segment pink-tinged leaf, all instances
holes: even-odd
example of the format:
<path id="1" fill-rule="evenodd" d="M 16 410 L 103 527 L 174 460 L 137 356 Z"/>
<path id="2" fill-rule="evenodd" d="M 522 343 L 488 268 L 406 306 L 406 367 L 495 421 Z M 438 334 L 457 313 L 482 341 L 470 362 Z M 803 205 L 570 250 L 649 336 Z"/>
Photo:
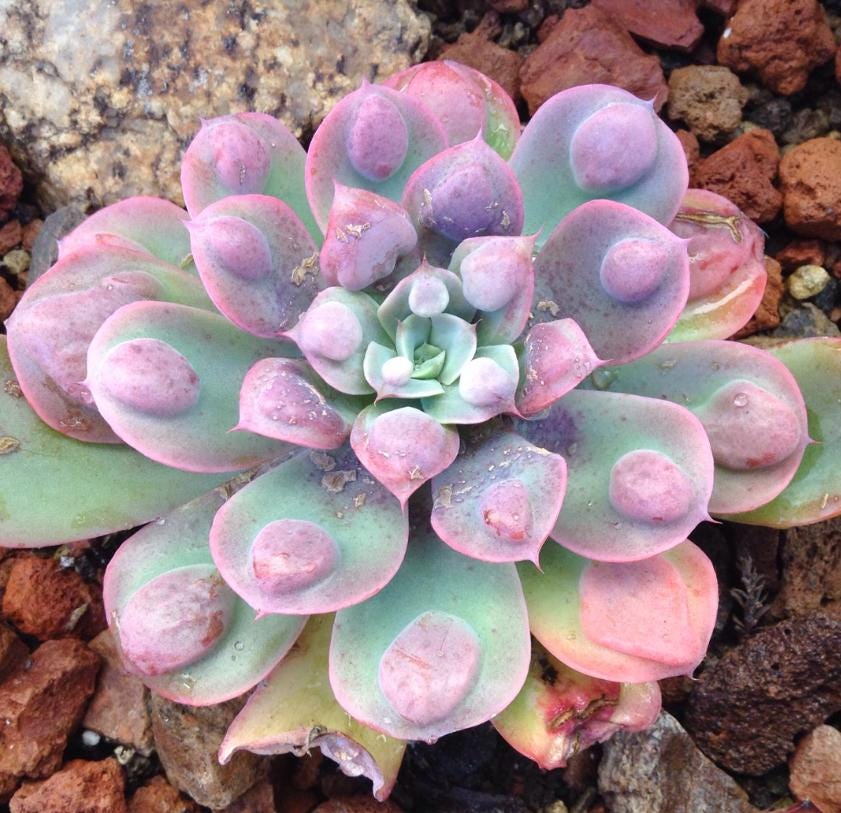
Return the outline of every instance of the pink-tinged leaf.
<path id="1" fill-rule="evenodd" d="M 685 242 L 648 216 L 623 204 L 605 200 L 597 200 L 582 205 L 569 214 L 550 235 L 535 261 L 536 299 L 535 317 L 540 321 L 568 317 L 574 319 L 583 330 L 598 357 L 612 364 L 626 363 L 649 352 L 663 341 L 685 306 L 689 289 L 689 266 Z"/>
<path id="2" fill-rule="evenodd" d="M 190 251 L 189 240 L 182 224 L 189 218 L 184 210 L 167 200 L 138 195 L 100 209 L 80 224 L 68 235 L 59 241 L 59 259 L 91 244 L 98 235 L 107 235 L 112 238 L 124 238 L 127 246 L 143 249 L 163 261 L 183 268 L 189 260 Z"/>
<path id="3" fill-rule="evenodd" d="M 511 158 L 511 165 L 524 191 L 525 231 L 530 234 L 542 229 L 543 240 L 578 205 L 595 198 L 610 198 L 638 209 L 663 224 L 672 222 L 688 185 L 688 170 L 684 151 L 677 137 L 657 116 L 651 104 L 621 89 L 604 85 L 587 85 L 572 88 L 557 94 L 542 106 L 526 126 Z"/>
<path id="4" fill-rule="evenodd" d="M 360 602 L 379 591 L 394 576 L 404 556 L 409 529 L 398 502 L 366 473 L 347 446 L 332 453 L 318 452 L 303 453 L 263 474 L 232 497 L 218 513 L 209 536 L 213 559 L 229 586 L 261 615 L 273 613 L 307 614 L 328 612 Z"/>
<path id="5" fill-rule="evenodd" d="M 486 345 L 512 342 L 520 336 L 528 321 L 533 301 L 535 283 L 532 256 L 536 235 L 513 237 L 486 237 L 470 238 L 462 242 L 454 252 L 449 267 L 461 277 L 465 298 L 481 312 L 478 322 L 478 337 L 481 344 Z"/>
<path id="6" fill-rule="evenodd" d="M 305 172 L 307 196 L 316 220 L 322 228 L 326 228 L 334 192 L 334 182 L 370 190 L 393 200 L 398 200 L 409 177 L 422 163 L 446 147 L 446 136 L 439 122 L 423 105 L 406 95 L 382 86 L 364 83 L 361 88 L 344 98 L 333 107 L 314 135 L 307 155 Z"/>
<path id="7" fill-rule="evenodd" d="M 428 480 L 444 471 L 455 460 L 459 447 L 459 436 L 456 430 L 443 426 L 425 413 L 413 407 L 392 407 L 380 403 L 367 408 L 359 414 L 351 432 L 351 444 L 359 459 L 369 472 L 405 505 L 411 495 Z"/>
<path id="8" fill-rule="evenodd" d="M 153 691 L 177 702 L 193 705 L 211 705 L 238 696 L 259 682 L 284 657 L 303 627 L 305 618 L 278 615 L 256 621 L 250 608 L 236 597 L 220 577 L 209 554 L 208 537 L 213 516 L 226 499 L 226 490 L 222 487 L 187 504 L 140 530 L 121 545 L 107 567 L 103 588 L 106 614 L 129 669 L 138 674 Z"/>
<path id="9" fill-rule="evenodd" d="M 466 555 L 489 562 L 501 562 L 527 560 L 537 562 L 540 549 L 553 527 L 561 507 L 566 487 L 566 466 L 562 457 L 532 445 L 514 432 L 478 432 L 466 442 L 453 465 L 433 479 L 434 506 L 431 516 L 432 527 L 441 539 L 454 549 Z"/>
<path id="10" fill-rule="evenodd" d="M 749 512 L 729 515 L 728 519 L 738 522 L 785 528 L 822 521 L 841 514 L 841 480 L 838 468 L 839 454 L 841 450 L 841 339 L 822 337 L 792 341 L 770 348 L 769 352 L 786 366 L 795 378 L 807 408 L 809 437 L 815 441 L 807 447 L 794 477 L 782 492 L 769 502 Z"/>
<path id="11" fill-rule="evenodd" d="M 690 262 L 690 288 L 687 306 L 667 339 L 673 341 L 728 338 L 748 322 L 761 301 L 767 279 L 763 258 L 764 238 L 762 231 L 729 200 L 706 190 L 690 189 L 685 196 L 681 208 L 669 228 L 676 234 L 689 241 L 688 247 Z"/>
<path id="12" fill-rule="evenodd" d="M 88 351 L 86 384 L 102 414 L 119 437 L 151 459 L 183 470 L 201 472 L 233 471 L 252 467 L 287 454 L 292 449 L 283 442 L 243 431 L 230 432 L 237 425 L 239 385 L 249 369 L 261 358 L 278 356 L 290 350 L 290 346 L 244 334 L 219 315 L 189 307 L 159 302 L 134 302 L 113 314 L 96 333 Z"/>
<path id="13" fill-rule="evenodd" d="M 702 661 L 713 629 L 717 610 L 718 590 L 713 566 L 700 550 L 688 540 L 666 552 L 648 560 L 620 563 L 591 562 L 559 546 L 545 545 L 541 554 L 542 573 L 529 563 L 518 566 L 527 602 L 532 633 L 552 655 L 573 669 L 600 679 L 636 683 L 691 673 Z"/>
<path id="14" fill-rule="evenodd" d="M 318 269 L 318 252 L 305 226 L 289 206 L 273 197 L 262 195 L 244 195 L 225 198 L 204 208 L 199 216 L 185 224 L 189 230 L 193 257 L 205 287 L 217 308 L 241 329 L 264 338 L 277 338 L 292 328 L 322 287 Z"/>
<path id="15" fill-rule="evenodd" d="M 392 274 L 400 260 L 413 252 L 417 243 L 417 235 L 407 213 L 398 203 L 367 190 L 348 187 L 337 183 L 320 256 L 321 273 L 328 285 L 339 285 L 350 290 L 361 290 Z"/>
<path id="16" fill-rule="evenodd" d="M 338 763 L 339 768 L 350 776 L 364 775 L 372 780 L 374 797 L 382 802 L 389 796 L 394 785 L 406 746 L 405 742 L 386 737 L 352 719 L 334 698 L 328 676 L 328 654 L 333 621 L 333 615 L 320 615 L 310 619 L 294 648 L 253 693 L 228 730 L 219 751 L 220 762 L 226 765 L 236 751 L 245 750 L 264 755 L 290 753 L 306 755 L 313 746 L 320 748 L 323 754 Z"/>
<path id="17" fill-rule="evenodd" d="M 566 766 L 568 759 L 594 744 L 605 741 L 618 731 L 641 731 L 653 724 L 661 708 L 661 695 L 658 683 L 618 683 L 587 676 L 566 666 L 548 652 L 537 642 L 533 640 L 531 666 L 524 687 L 512 704 L 492 720 L 493 725 L 513 748 L 536 762 L 545 771 Z"/>
<path id="18" fill-rule="evenodd" d="M 601 366 L 602 362 L 595 354 L 581 329 L 573 319 L 564 319 L 535 325 L 526 336 L 520 361 L 521 369 L 521 383 L 517 396 L 517 408 L 524 417 L 534 417 L 575 387 L 595 369 Z"/>
<path id="19" fill-rule="evenodd" d="M 434 262 L 446 265 L 455 247 L 465 239 L 482 236 L 515 236 L 521 234 L 523 223 L 522 194 L 515 176 L 505 162 L 478 137 L 440 152 L 418 168 L 408 180 L 403 193 L 402 204 L 410 215 L 418 233 L 420 250 Z"/>
<path id="20" fill-rule="evenodd" d="M 525 607 L 513 563 L 489 564 L 462 556 L 441 543 L 430 531 L 417 530 L 406 553 L 406 562 L 392 582 L 370 600 L 337 613 L 330 653 L 330 680 L 337 700 L 354 718 L 395 738 L 432 741 L 448 733 L 484 722 L 507 706 L 518 692 L 526 676 L 529 659 L 529 640 Z"/>
<path id="21" fill-rule="evenodd" d="M 341 446 L 349 435 L 352 423 L 358 411 L 349 399 L 336 393 L 326 386 L 303 361 L 283 358 L 266 358 L 257 362 L 246 374 L 240 393 L 240 410 L 237 428 L 309 448 L 332 449 Z"/>
<path id="22" fill-rule="evenodd" d="M 500 85 L 475 69 L 450 60 L 444 60 L 418 64 L 387 78 L 383 84 L 416 99 L 434 114 L 446 132 L 449 147 L 474 138 L 477 132 L 482 132 L 485 141 L 504 159 L 509 158 L 520 132 L 519 115 L 512 100 Z M 455 115 L 453 99 L 458 99 L 458 109 Z"/>
<path id="23" fill-rule="evenodd" d="M 605 385 L 613 390 L 673 401 L 693 411 L 700 419 L 709 438 L 715 462 L 715 481 L 709 509 L 713 515 L 726 515 L 751 511 L 775 498 L 794 477 L 809 441 L 806 409 L 795 379 L 782 362 L 763 350 L 741 343 L 713 340 L 667 344 L 637 362 L 613 370 Z"/>
<path id="24" fill-rule="evenodd" d="M 657 399 L 575 389 L 557 402 L 542 420 L 516 422 L 515 430 L 536 445 L 564 456 L 570 476 L 563 507 L 551 535 L 555 541 L 575 552 L 600 561 L 623 562 L 648 558 L 681 543 L 698 523 L 708 518 L 707 507 L 713 485 L 713 457 L 701 422 L 687 409 Z"/>
<path id="25" fill-rule="evenodd" d="M 194 218 L 205 208 L 225 197 L 256 194 L 270 195 L 289 205 L 306 226 L 313 240 L 320 244 L 321 233 L 314 220 L 307 201 L 304 182 L 305 150 L 282 122 L 264 113 L 247 112 L 221 116 L 205 121 L 184 154 L 181 172 L 182 189 L 188 212 Z"/>
<path id="26" fill-rule="evenodd" d="M 144 248 L 129 248 L 111 235 L 95 234 L 85 238 L 79 248 L 67 254 L 28 289 L 7 323 L 9 351 L 21 388 L 35 411 L 43 421 L 56 430 L 80 440 L 103 443 L 117 443 L 119 439 L 94 406 L 90 391 L 84 383 L 87 373 L 86 355 L 93 336 L 107 318 L 126 304 L 146 300 L 168 300 L 200 308 L 213 308 L 195 275 L 152 257 Z"/>

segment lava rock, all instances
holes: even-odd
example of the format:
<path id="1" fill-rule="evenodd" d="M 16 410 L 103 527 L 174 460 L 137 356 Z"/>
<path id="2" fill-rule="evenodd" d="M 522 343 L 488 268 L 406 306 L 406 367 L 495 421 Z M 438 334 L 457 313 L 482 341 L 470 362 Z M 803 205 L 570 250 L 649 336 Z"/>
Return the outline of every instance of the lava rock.
<path id="1" fill-rule="evenodd" d="M 672 119 L 683 121 L 700 140 L 714 142 L 724 138 L 738 127 L 742 118 L 742 110 L 748 98 L 748 92 L 741 84 L 737 76 L 725 67 L 717 66 L 691 65 L 673 70 L 669 78 L 668 116 Z"/>
<path id="2" fill-rule="evenodd" d="M 134 793 L 128 804 L 128 813 L 199 813 L 199 808 L 196 803 L 183 797 L 164 777 L 158 775 L 151 779 Z"/>
<path id="3" fill-rule="evenodd" d="M 761 631 L 729 651 L 715 664 L 702 673 L 690 697 L 686 719 L 687 728 L 700 748 L 719 764 L 730 770 L 752 775 L 760 775 L 783 763 L 794 749 L 794 739 L 799 732 L 810 729 L 841 708 L 841 621 L 822 613 L 812 613 L 782 621 Z"/>
<path id="4" fill-rule="evenodd" d="M 10 221 L 0 228 L 0 257 L 8 252 L 21 244 L 23 231 L 20 222 L 16 219 Z"/>
<path id="5" fill-rule="evenodd" d="M 528 104 L 532 116 L 543 102 L 559 91 L 578 85 L 592 83 L 614 84 L 627 90 L 644 99 L 653 99 L 656 110 L 661 107 L 667 96 L 668 91 L 658 59 L 643 52 L 626 30 L 590 4 L 582 9 L 568 9 L 560 20 L 551 28 L 547 37 L 526 59 L 520 72 L 522 93 Z"/>
<path id="6" fill-rule="evenodd" d="M 788 151 L 780 161 L 779 172 L 782 185 L 784 215 L 787 224 L 793 231 L 806 236 L 834 240 L 841 240 L 841 141 L 826 137 L 807 141 Z"/>
<path id="7" fill-rule="evenodd" d="M 690 131 L 681 129 L 676 131 L 675 133 L 683 148 L 686 158 L 690 176 L 690 186 L 694 185 L 691 179 L 694 177 L 694 171 L 697 166 L 700 159 L 700 146 L 697 137 Z"/>
<path id="8" fill-rule="evenodd" d="M 718 813 L 753 813 L 755 809 L 748 802 L 747 794 L 726 774 L 718 768 L 697 749 L 689 736 L 676 720 L 666 712 L 662 712 L 653 726 L 645 731 L 631 734 L 623 732 L 617 733 L 604 746 L 604 753 L 599 770 L 598 788 L 611 813 L 698 813 L 703 810 Z"/>
<path id="9" fill-rule="evenodd" d="M 696 0 L 591 0 L 591 4 L 609 16 L 631 33 L 658 45 L 690 51 L 698 42 L 703 34 L 704 30 L 696 14 Z"/>
<path id="10" fill-rule="evenodd" d="M 817 240 L 800 239 L 790 242 L 775 254 L 775 258 L 785 271 L 791 271 L 803 265 L 815 265 L 824 266 L 826 255 L 823 244 Z"/>
<path id="11" fill-rule="evenodd" d="M 10 813 L 92 813 L 127 813 L 124 791 L 124 779 L 121 768 L 115 759 L 109 758 L 101 761 L 72 760 L 45 781 L 25 783 L 13 796 L 10 803 Z"/>
<path id="12" fill-rule="evenodd" d="M 781 324 L 780 305 L 783 294 L 783 282 L 780 264 L 774 259 L 766 256 L 763 260 L 767 274 L 767 280 L 762 299 L 750 321 L 734 335 L 737 340 L 762 331 L 772 330 Z"/>
<path id="13" fill-rule="evenodd" d="M 816 804 L 822 813 L 841 813 L 841 731 L 825 724 L 816 728 L 799 743 L 790 763 L 790 787 L 796 798 L 803 800 L 807 799 Z"/>
<path id="14" fill-rule="evenodd" d="M 770 222 L 779 212 L 783 197 L 772 183 L 780 161 L 780 153 L 772 134 L 766 130 L 755 128 L 740 136 L 727 145 L 701 161 L 695 171 L 693 180 L 697 186 L 728 198 L 750 218 L 760 223 Z"/>
<path id="15" fill-rule="evenodd" d="M 218 813 L 277 813 L 274 797 L 274 788 L 268 780 L 261 780 L 250 788 L 241 796 Z"/>
<path id="16" fill-rule="evenodd" d="M 821 7 L 817 0 L 742 0 L 719 41 L 717 49 L 718 62 L 738 72 L 754 71 L 765 85 L 773 91 L 788 95 L 800 90 L 805 86 L 810 73 L 816 67 L 832 59 L 835 53 L 835 41 L 831 30 L 827 24 Z"/>
<path id="17" fill-rule="evenodd" d="M 3 679 L 21 664 L 25 660 L 29 653 L 28 649 L 21 639 L 17 636 L 13 630 L 4 624 L 0 623 L 0 680 Z"/>
<path id="18" fill-rule="evenodd" d="M 310 131 L 342 96 L 357 88 L 363 78 L 373 81 L 408 67 L 426 54 L 431 23 L 406 0 L 300 0 L 294 3 L 239 4 L 186 0 L 175 5 L 167 0 L 117 0 L 88 4 L 82 14 L 75 5 L 41 0 L 9 0 L 0 5 L 0 80 L 5 102 L 5 124 L 16 150 L 39 171 L 39 199 L 50 209 L 73 201 L 100 205 L 140 193 L 180 200 L 179 165 L 183 148 L 204 118 L 245 110 L 259 110 L 280 117 L 298 135 Z"/>
<path id="19" fill-rule="evenodd" d="M 14 208 L 21 193 L 23 185 L 22 173 L 13 161 L 6 146 L 0 145 L 0 221 L 4 220 Z M 2 68 L 0 68 L 0 82 L 2 82 Z M 2 22 L 2 10 L 0 10 L 0 22 Z"/>

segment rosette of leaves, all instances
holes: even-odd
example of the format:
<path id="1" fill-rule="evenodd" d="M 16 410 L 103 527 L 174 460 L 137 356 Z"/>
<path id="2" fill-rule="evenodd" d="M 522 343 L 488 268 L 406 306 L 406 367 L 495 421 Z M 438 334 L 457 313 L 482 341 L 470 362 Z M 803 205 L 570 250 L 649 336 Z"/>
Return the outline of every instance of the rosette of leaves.
<path id="1" fill-rule="evenodd" d="M 158 693 L 186 704 L 211 704 L 255 689 L 221 746 L 223 761 L 240 747 L 267 754 L 319 746 L 348 772 L 371 776 L 377 797 L 388 796 L 407 740 L 428 740 L 491 719 L 511 745 L 551 768 L 580 746 L 650 723 L 659 708 L 658 678 L 691 673 L 703 658 L 716 616 L 717 590 L 712 565 L 686 537 L 709 514 L 777 525 L 814 521 L 839 512 L 839 478 L 832 465 L 839 435 L 839 341 L 825 338 L 790 344 L 770 352 L 723 340 L 747 322 L 764 288 L 761 234 L 729 201 L 688 189 L 681 145 L 646 102 L 606 85 L 573 88 L 550 99 L 521 132 L 512 102 L 492 80 L 454 63 L 430 63 L 352 93 L 333 108 L 305 152 L 281 123 L 262 113 L 239 113 L 205 122 L 184 156 L 182 182 L 186 210 L 154 198 L 132 198 L 96 213 L 61 242 L 58 262 L 31 286 L 7 324 L 9 360 L 4 360 L 1 544 L 9 546 L 49 545 L 147 524 L 122 545 L 106 570 L 104 602 L 126 666 Z"/>

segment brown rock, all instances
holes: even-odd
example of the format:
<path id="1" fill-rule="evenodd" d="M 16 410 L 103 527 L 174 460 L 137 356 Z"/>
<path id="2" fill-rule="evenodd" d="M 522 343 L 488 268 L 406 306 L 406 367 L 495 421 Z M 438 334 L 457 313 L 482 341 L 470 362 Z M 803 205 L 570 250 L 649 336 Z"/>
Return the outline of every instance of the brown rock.
<path id="1" fill-rule="evenodd" d="M 785 271 L 791 271 L 803 265 L 814 265 L 823 266 L 825 261 L 826 253 L 823 245 L 820 241 L 812 239 L 799 239 L 791 242 L 778 251 L 775 257 Z"/>
<path id="2" fill-rule="evenodd" d="M 691 50 L 702 37 L 704 29 L 696 15 L 696 0 L 591 0 L 591 4 L 609 16 L 631 33 L 659 45 L 687 50 Z"/>
<path id="3" fill-rule="evenodd" d="M 667 96 L 667 89 L 659 61 L 656 57 L 644 53 L 626 31 L 592 5 L 579 9 L 568 9 L 561 20 L 552 27 L 548 36 L 526 59 L 520 71 L 522 93 L 526 100 L 531 114 L 535 113 L 542 103 L 557 92 L 578 85 L 592 83 L 614 84 L 627 90 L 642 98 L 654 100 L 657 110 L 661 107 Z"/>
<path id="4" fill-rule="evenodd" d="M 35 241 L 43 225 L 43 220 L 36 218 L 31 221 L 24 226 L 22 232 L 22 247 L 26 250 L 31 252 Z"/>
<path id="5" fill-rule="evenodd" d="M 741 122 L 742 110 L 748 99 L 748 91 L 741 84 L 737 76 L 726 67 L 702 65 L 693 65 L 673 70 L 669 79 L 668 115 L 671 119 L 682 120 L 697 137 L 704 141 L 716 141 L 722 139 L 738 127 Z"/>
<path id="6" fill-rule="evenodd" d="M 76 638 L 43 643 L 25 663 L 0 684 L 0 719 L 5 723 L 0 728 L 0 801 L 8 797 L 23 777 L 38 779 L 51 775 L 58 767 L 69 735 L 81 720 L 86 702 L 93 692 L 100 658 Z"/>
<path id="7" fill-rule="evenodd" d="M 40 640 L 70 636 L 88 639 L 103 630 L 106 626 L 100 588 L 84 581 L 77 572 L 69 568 L 62 568 L 58 559 L 29 554 L 16 558 L 10 572 L 2 603 L 2 613 L 23 633 L 35 636 Z"/>
<path id="8" fill-rule="evenodd" d="M 217 753 L 223 737 L 233 718 L 241 708 L 243 701 L 239 699 L 218 705 L 205 707 L 191 707 L 173 702 L 151 693 L 150 700 L 153 732 L 156 749 L 169 781 L 200 804 L 216 809 L 225 807 L 240 796 L 265 774 L 266 760 L 246 751 L 237 752 L 225 766 L 219 763 Z"/>
<path id="9" fill-rule="evenodd" d="M 822 813 L 841 813 L 841 731 L 828 725 L 820 725 L 800 741 L 790 764 L 790 778 L 789 785 L 796 798 L 803 800 L 808 799 L 816 805 Z"/>
<path id="10" fill-rule="evenodd" d="M 10 813 L 127 813 L 124 791 L 124 779 L 122 770 L 115 759 L 109 758 L 98 762 L 79 760 L 73 760 L 45 781 L 25 783 L 12 798 L 10 804 Z"/>
<path id="11" fill-rule="evenodd" d="M 123 744 L 131 746 L 141 753 L 148 756 L 153 750 L 151 723 L 146 700 L 148 691 L 140 680 L 124 670 L 117 648 L 110 630 L 104 630 L 90 642 L 90 646 L 103 660 L 97 683 L 96 691 L 87 710 L 83 723 L 85 727 Z"/>
<path id="12" fill-rule="evenodd" d="M 780 304 L 783 296 L 784 288 L 780 264 L 774 259 L 766 256 L 764 260 L 765 268 L 768 276 L 762 299 L 754 315 L 748 323 L 735 334 L 733 338 L 740 339 L 762 331 L 771 330 L 777 327 L 781 323 L 780 310 Z"/>
<path id="13" fill-rule="evenodd" d="M 335 798 L 323 803 L 316 807 L 313 813 L 404 813 L 393 801 L 378 802 L 370 796 L 359 795 Z"/>
<path id="14" fill-rule="evenodd" d="M 11 314 L 19 300 L 19 294 L 8 284 L 4 278 L 0 277 L 0 322 L 5 321 Z"/>
<path id="15" fill-rule="evenodd" d="M 745 793 L 734 780 L 717 767 L 699 751 L 686 732 L 673 717 L 663 711 L 653 726 L 646 731 L 630 734 L 621 732 L 613 736 L 604 746 L 604 754 L 599 769 L 598 788 L 611 813 L 698 813 L 703 810 L 718 813 L 755 813 Z"/>
<path id="16" fill-rule="evenodd" d="M 254 785 L 236 800 L 218 813 L 277 813 L 274 797 L 274 790 L 270 782 L 264 779 Z"/>
<path id="17" fill-rule="evenodd" d="M 488 0 L 488 4 L 491 8 L 500 13 L 516 13 L 524 11 L 528 8 L 529 0 Z"/>
<path id="18" fill-rule="evenodd" d="M 821 5 L 815 0 L 742 0 L 719 41 L 717 51 L 718 62 L 738 72 L 755 71 L 764 85 L 778 93 L 791 94 L 803 88 L 812 69 L 830 60 L 835 55 L 835 41 L 831 30 L 826 22 Z"/>
<path id="19" fill-rule="evenodd" d="M 794 740 L 798 733 L 810 729 L 841 708 L 841 620 L 818 612 L 782 621 L 757 633 L 726 653 L 717 663 L 703 672 L 690 697 L 685 723 L 696 743 L 710 757 L 727 769 L 752 775 L 760 775 L 783 763 L 794 749 Z"/>
<path id="20" fill-rule="evenodd" d="M 16 219 L 10 221 L 0 228 L 0 257 L 21 244 L 22 236 L 22 228 L 20 222 Z"/>
<path id="21" fill-rule="evenodd" d="M 284 789 L 279 800 L 278 813 L 312 813 L 318 805 L 321 797 L 315 794 L 314 792 L 291 788 Z"/>
<path id="22" fill-rule="evenodd" d="M 128 813 L 199 813 L 198 805 L 191 800 L 186 799 L 162 776 L 158 775 L 151 779 L 134 793 L 128 803 Z"/>
<path id="23" fill-rule="evenodd" d="M 520 95 L 520 81 L 519 74 L 523 60 L 518 53 L 502 47 L 491 41 L 494 29 L 499 27 L 497 14 L 486 14 L 475 31 L 462 34 L 455 43 L 445 48 L 439 58 L 452 60 L 473 68 L 488 76 L 498 83 L 515 101 Z"/>
<path id="24" fill-rule="evenodd" d="M 725 16 L 732 14 L 736 6 L 736 0 L 701 0 L 700 6 L 709 9 Z"/>
<path id="25" fill-rule="evenodd" d="M 691 131 L 680 129 L 675 133 L 683 148 L 687 161 L 690 177 L 690 186 L 694 186 L 693 178 L 695 169 L 700 159 L 700 146 L 697 138 Z"/>
<path id="26" fill-rule="evenodd" d="M 780 159 L 780 153 L 773 136 L 767 129 L 755 128 L 737 138 L 729 144 L 702 160 L 696 169 L 693 180 L 697 186 L 727 197 L 749 217 L 761 223 L 771 221 L 779 211 L 782 200 L 781 194 L 772 184 Z"/>
<path id="27" fill-rule="evenodd" d="M 779 167 L 784 203 L 784 214 L 787 225 L 793 230 L 806 236 L 834 240 L 841 239 L 841 141 L 826 137 L 809 140 L 793 148 L 784 155 Z"/>
<path id="28" fill-rule="evenodd" d="M 15 206 L 22 189 L 23 183 L 22 174 L 12 160 L 10 153 L 5 146 L 0 145 L 0 221 L 5 219 Z"/>
<path id="29" fill-rule="evenodd" d="M 13 630 L 4 624 L 0 623 L 0 681 L 3 680 L 26 659 L 29 654 L 29 650 Z"/>

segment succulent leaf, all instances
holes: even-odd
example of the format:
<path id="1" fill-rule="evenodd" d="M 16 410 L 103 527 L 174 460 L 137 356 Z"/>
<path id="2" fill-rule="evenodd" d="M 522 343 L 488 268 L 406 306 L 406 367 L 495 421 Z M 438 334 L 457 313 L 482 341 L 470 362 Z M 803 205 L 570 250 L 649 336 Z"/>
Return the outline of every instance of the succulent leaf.
<path id="1" fill-rule="evenodd" d="M 263 474 L 232 497 L 218 513 L 209 538 L 214 561 L 228 584 L 260 615 L 275 613 L 305 614 L 328 612 L 362 601 L 382 588 L 393 576 L 403 559 L 408 535 L 407 522 L 397 501 L 362 469 L 348 446 L 331 453 L 305 452 Z"/>
<path id="2" fill-rule="evenodd" d="M 491 562 L 501 562 L 527 560 L 537 562 L 540 549 L 553 527 L 561 507 L 566 487 L 566 464 L 561 456 L 532 445 L 512 431 L 477 431 L 463 446 L 455 463 L 433 479 L 433 506 L 431 522 L 436 534 L 452 548 L 468 556 Z"/>
<path id="3" fill-rule="evenodd" d="M 643 730 L 653 724 L 660 710 L 661 700 L 659 685 L 654 681 L 643 683 L 618 683 L 591 677 L 576 671 L 563 664 L 537 642 L 533 640 L 531 666 L 523 689 L 510 706 L 492 720 L 493 725 L 512 747 L 533 760 L 545 771 L 566 766 L 569 758 L 596 743 L 604 741 L 620 730 L 631 732 Z"/>
<path id="4" fill-rule="evenodd" d="M 577 206 L 594 198 L 610 198 L 635 208 L 664 224 L 670 223 L 677 211 L 688 184 L 688 173 L 685 154 L 677 137 L 656 115 L 650 102 L 643 101 L 626 91 L 605 85 L 587 85 L 569 89 L 544 103 L 524 129 L 510 162 L 523 190 L 525 213 L 525 231 L 530 234 L 542 229 L 541 244 L 561 220 Z"/>
<path id="5" fill-rule="evenodd" d="M 527 674 L 530 648 L 522 593 L 513 564 L 489 564 L 461 556 L 436 539 L 430 531 L 417 530 L 407 551 L 405 564 L 391 582 L 372 599 L 337 613 L 330 650 L 330 680 L 337 700 L 356 720 L 396 738 L 432 741 L 445 734 L 477 724 L 502 710 L 516 696 Z"/>
<path id="6" fill-rule="evenodd" d="M 579 672 L 606 680 L 636 683 L 691 673 L 702 660 L 714 626 L 718 595 L 715 573 L 710 562 L 700 550 L 688 540 L 650 559 L 630 562 L 592 562 L 556 545 L 545 545 L 541 554 L 542 573 L 529 563 L 518 566 L 528 606 L 532 633 L 558 660 Z"/>
<path id="7" fill-rule="evenodd" d="M 225 765 L 236 751 L 243 749 L 261 754 L 293 753 L 300 756 L 308 753 L 311 746 L 319 747 L 325 755 L 337 762 L 341 770 L 351 776 L 364 775 L 372 780 L 374 797 L 381 801 L 388 797 L 395 783 L 406 745 L 403 741 L 386 737 L 351 718 L 333 697 L 328 674 L 328 659 L 333 615 L 321 615 L 310 618 L 294 648 L 255 691 L 229 728 L 220 748 L 220 761 Z"/>
<path id="8" fill-rule="evenodd" d="M 227 196 L 257 194 L 271 195 L 289 205 L 303 222 L 316 244 L 320 244 L 321 234 L 309 208 L 304 184 L 305 151 L 282 122 L 264 113 L 244 112 L 215 118 L 204 122 L 185 153 L 182 164 L 181 179 L 182 190 L 189 214 L 194 218 L 206 207 Z"/>
<path id="9" fill-rule="evenodd" d="M 786 366 L 795 378 L 807 408 L 809 437 L 815 441 L 807 447 L 794 477 L 782 492 L 769 502 L 751 511 L 727 516 L 734 521 L 783 528 L 813 523 L 831 518 L 841 513 L 841 488 L 838 481 L 839 445 L 841 441 L 841 339 L 822 337 L 789 342 L 770 348 L 769 352 Z"/>
<path id="10" fill-rule="evenodd" d="M 255 621 L 253 611 L 230 591 L 216 572 L 207 542 L 213 516 L 226 499 L 227 491 L 219 489 L 198 498 L 140 530 L 120 547 L 106 569 L 103 591 L 106 613 L 122 651 L 125 664 L 156 692 L 172 700 L 193 705 L 210 705 L 235 697 L 258 683 L 284 657 L 305 624 L 305 617 L 276 615 Z"/>
<path id="11" fill-rule="evenodd" d="M 689 266 L 685 243 L 666 228 L 641 212 L 623 204 L 604 199 L 583 204 L 566 216 L 549 237 L 535 260 L 536 296 L 538 303 L 535 316 L 539 320 L 570 317 L 580 325 L 598 357 L 612 364 L 626 363 L 647 353 L 661 343 L 678 318 L 686 302 L 689 289 Z"/>
<path id="12" fill-rule="evenodd" d="M 806 409 L 795 379 L 782 363 L 766 352 L 745 344 L 713 340 L 667 344 L 637 362 L 616 369 L 607 384 L 612 390 L 668 400 L 692 410 L 700 419 L 710 440 L 715 462 L 715 481 L 709 509 L 713 515 L 725 515 L 750 511 L 770 501 L 781 492 L 794 476 L 809 440 Z"/>
<path id="13" fill-rule="evenodd" d="M 505 159 L 509 159 L 520 132 L 519 116 L 512 100 L 500 85 L 473 68 L 450 60 L 419 63 L 388 78 L 382 84 L 416 99 L 434 114 L 446 132 L 449 147 L 472 139 L 480 131 L 486 143 Z M 457 113 L 453 106 L 453 99 L 458 99 Z"/>
<path id="14" fill-rule="evenodd" d="M 707 190 L 690 189 L 684 197 L 681 207 L 669 228 L 680 237 L 687 239 L 690 262 L 690 289 L 687 305 L 667 340 L 671 342 L 704 339 L 724 339 L 732 335 L 748 322 L 761 301 L 767 279 L 763 258 L 763 236 L 761 230 L 730 201 Z"/>
<path id="15" fill-rule="evenodd" d="M 556 542 L 583 556 L 606 562 L 625 562 L 648 558 L 681 543 L 698 523 L 707 518 L 707 506 L 713 486 L 713 461 L 707 437 L 699 420 L 687 409 L 659 400 L 612 393 L 574 390 L 557 402 L 543 420 L 515 422 L 515 430 L 537 446 L 563 455 L 567 463 L 569 480 L 563 506 L 551 535 Z"/>
<path id="16" fill-rule="evenodd" d="M 229 432 L 238 424 L 237 399 L 240 383 L 251 366 L 261 358 L 288 353 L 288 345 L 256 338 L 241 332 L 220 316 L 191 307 L 160 302 L 137 302 L 124 307 L 111 316 L 98 331 L 89 347 L 87 384 L 101 413 L 121 439 L 155 461 L 188 471 L 207 472 L 242 470 L 284 455 L 291 448 L 282 442 L 243 431 Z"/>

